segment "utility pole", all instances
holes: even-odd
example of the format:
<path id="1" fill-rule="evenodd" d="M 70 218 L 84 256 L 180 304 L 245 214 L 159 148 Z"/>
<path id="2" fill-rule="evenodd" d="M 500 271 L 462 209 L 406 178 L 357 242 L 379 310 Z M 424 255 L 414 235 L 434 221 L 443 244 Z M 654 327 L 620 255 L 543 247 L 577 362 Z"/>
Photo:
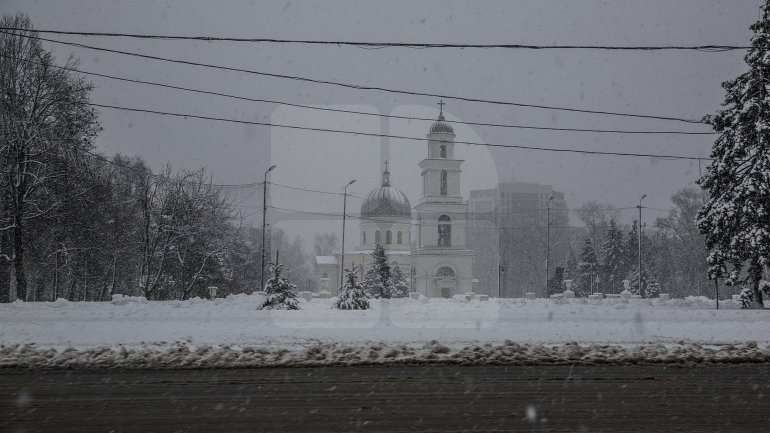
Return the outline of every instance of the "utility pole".
<path id="1" fill-rule="evenodd" d="M 643 298 L 644 296 L 642 281 L 642 200 L 646 197 L 646 193 L 640 197 L 638 208 L 639 212 L 639 220 L 638 243 L 638 270 L 639 276 L 638 280 L 639 288 L 639 293 Z"/>
<path id="2" fill-rule="evenodd" d="M 264 290 L 265 248 L 267 238 L 266 233 L 266 229 L 267 199 L 267 174 L 278 166 L 272 165 L 264 172 L 263 193 L 263 210 L 262 233 L 261 263 L 261 268 L 260 275 L 261 281 L 259 290 Z"/>
<path id="3" fill-rule="evenodd" d="M 547 211 L 547 228 L 546 251 L 546 264 L 545 268 L 546 272 L 545 279 L 545 296 L 548 297 L 548 288 L 549 270 L 550 248 L 550 220 L 551 204 L 554 197 L 551 195 L 548 200 Z"/>
<path id="4" fill-rule="evenodd" d="M 354 183 L 357 180 L 353 179 L 345 185 L 344 189 L 343 208 L 342 238 L 341 254 L 340 261 L 340 288 L 343 284 L 344 264 L 345 238 L 346 207 L 347 187 Z"/>

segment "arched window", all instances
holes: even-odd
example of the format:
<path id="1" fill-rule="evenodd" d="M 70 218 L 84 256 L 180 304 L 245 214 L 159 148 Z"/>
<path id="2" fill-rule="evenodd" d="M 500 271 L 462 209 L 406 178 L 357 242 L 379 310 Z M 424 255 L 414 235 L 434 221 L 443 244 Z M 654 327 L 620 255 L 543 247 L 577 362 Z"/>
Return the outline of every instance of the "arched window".
<path id="1" fill-rule="evenodd" d="M 378 245 L 381 241 L 381 235 L 379 230 L 376 230 L 375 233 L 375 243 L 378 243 Z"/>
<path id="2" fill-rule="evenodd" d="M 438 219 L 438 247 L 451 247 L 451 219 L 446 215 L 441 215 Z"/>
<path id="3" fill-rule="evenodd" d="M 365 231 L 363 232 L 362 233 L 362 243 L 365 244 L 366 244 L 367 240 L 366 233 Z"/>
<path id="4" fill-rule="evenodd" d="M 402 232 L 400 231 L 398 231 L 397 236 L 397 242 L 398 244 L 402 244 L 403 243 Z"/>
<path id="5" fill-rule="evenodd" d="M 440 193 L 443 197 L 447 195 L 447 172 L 444 170 L 442 170 L 440 176 Z"/>
<path id="6" fill-rule="evenodd" d="M 447 158 L 447 146 L 445 145 L 440 145 L 440 157 L 443 158 Z"/>
<path id="7" fill-rule="evenodd" d="M 389 230 L 387 230 L 386 233 L 386 244 L 391 244 L 392 242 L 392 232 Z"/>

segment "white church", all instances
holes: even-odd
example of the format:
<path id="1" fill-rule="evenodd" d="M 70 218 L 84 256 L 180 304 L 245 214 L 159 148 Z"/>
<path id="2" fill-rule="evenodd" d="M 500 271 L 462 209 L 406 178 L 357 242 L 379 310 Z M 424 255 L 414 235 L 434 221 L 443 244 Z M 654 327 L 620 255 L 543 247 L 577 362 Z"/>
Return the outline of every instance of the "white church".
<path id="1" fill-rule="evenodd" d="M 360 235 L 358 248 L 344 254 L 344 268 L 359 266 L 362 278 L 376 243 L 383 245 L 390 263 L 397 263 L 409 279 L 411 292 L 417 292 L 429 297 L 447 297 L 473 291 L 475 281 L 472 274 L 473 253 L 466 245 L 466 230 L 467 204 L 461 195 L 462 160 L 455 159 L 454 145 L 455 135 L 452 127 L 443 117 L 443 102 L 439 117 L 431 126 L 427 136 L 427 157 L 419 163 L 422 175 L 422 196 L 413 209 L 406 194 L 391 185 L 391 180 L 386 161 L 380 186 L 370 192 L 361 207 L 360 218 Z M 336 294 L 339 284 L 342 265 L 338 254 L 333 256 L 316 256 L 316 267 L 323 289 Z"/>

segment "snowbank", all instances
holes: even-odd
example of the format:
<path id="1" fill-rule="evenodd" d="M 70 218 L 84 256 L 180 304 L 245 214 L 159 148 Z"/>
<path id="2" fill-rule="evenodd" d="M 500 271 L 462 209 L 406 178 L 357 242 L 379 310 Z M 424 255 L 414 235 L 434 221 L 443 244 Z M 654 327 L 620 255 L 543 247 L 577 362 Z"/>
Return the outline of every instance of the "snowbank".
<path id="1" fill-rule="evenodd" d="M 100 346 L 86 349 L 67 348 L 63 350 L 38 348 L 34 345 L 20 344 L 0 347 L 0 369 L 156 369 L 290 367 L 307 366 L 409 364 L 448 363 L 458 365 L 594 365 L 663 364 L 689 366 L 717 363 L 770 363 L 770 347 L 760 348 L 755 341 L 734 345 L 706 346 L 691 342 L 672 344 L 653 343 L 627 346 L 568 343 L 560 345 L 522 344 L 506 341 L 500 344 L 483 344 L 459 347 L 446 346 L 434 340 L 421 345 L 371 343 L 361 346 L 317 342 L 309 344 L 306 348 L 294 349 L 241 346 L 196 346 L 183 342 L 166 345 L 150 345 L 137 348 Z"/>

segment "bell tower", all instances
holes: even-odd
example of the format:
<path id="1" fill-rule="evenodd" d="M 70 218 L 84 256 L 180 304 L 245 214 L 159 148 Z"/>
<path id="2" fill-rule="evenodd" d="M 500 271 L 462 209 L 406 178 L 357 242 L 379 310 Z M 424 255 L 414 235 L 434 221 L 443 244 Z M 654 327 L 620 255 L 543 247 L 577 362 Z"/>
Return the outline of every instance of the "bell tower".
<path id="1" fill-rule="evenodd" d="M 427 157 L 419 163 L 422 173 L 422 195 L 416 207 L 417 215 L 417 235 L 416 250 L 414 254 L 416 290 L 430 297 L 447 297 L 472 291 L 473 280 L 472 273 L 472 252 L 466 248 L 466 228 L 467 206 L 461 195 L 461 166 L 464 161 L 455 159 L 455 134 L 453 128 L 446 120 L 443 113 L 444 101 L 439 101 L 440 112 L 438 118 L 431 126 L 427 135 Z"/>

